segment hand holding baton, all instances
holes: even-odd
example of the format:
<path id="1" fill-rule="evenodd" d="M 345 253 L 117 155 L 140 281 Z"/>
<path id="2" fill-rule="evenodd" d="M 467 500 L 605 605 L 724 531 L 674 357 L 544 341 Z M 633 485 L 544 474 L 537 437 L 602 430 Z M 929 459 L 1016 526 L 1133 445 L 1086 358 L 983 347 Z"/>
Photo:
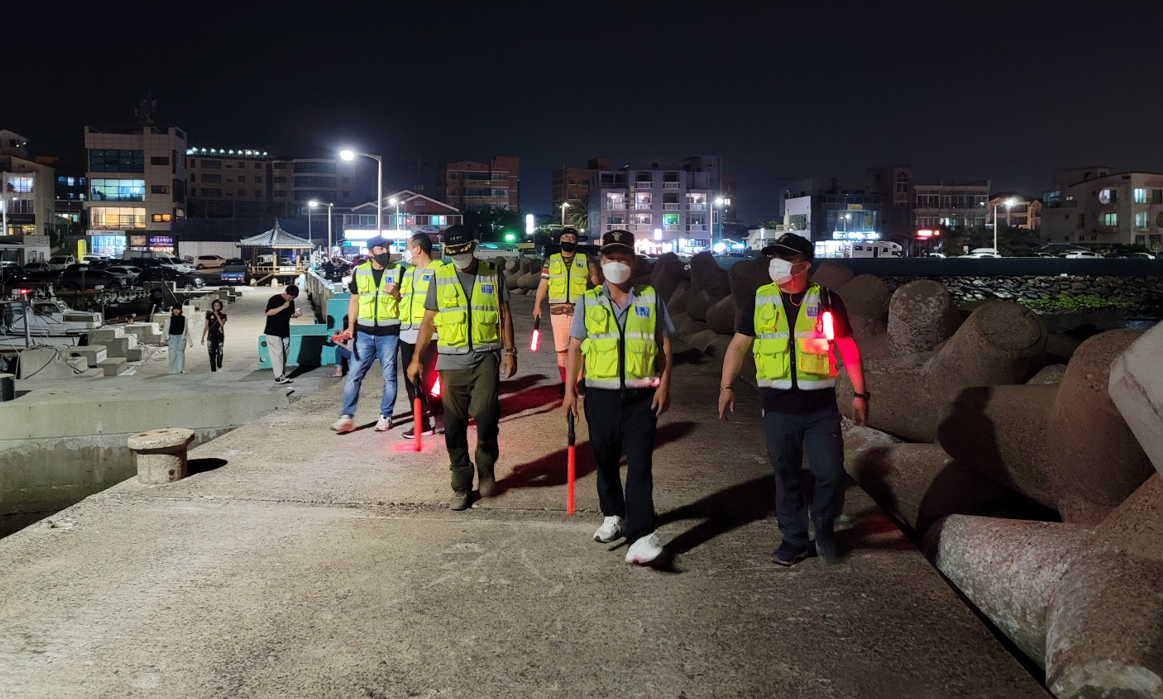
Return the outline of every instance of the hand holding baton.
<path id="1" fill-rule="evenodd" d="M 575 420 L 573 412 L 568 413 L 568 430 L 567 434 L 568 442 L 567 489 L 567 515 L 573 515 L 575 507 L 575 479 L 576 473 L 575 448 Z"/>
<path id="2" fill-rule="evenodd" d="M 539 351 L 540 337 L 540 317 L 535 318 L 531 340 L 530 349 L 533 353 Z"/>

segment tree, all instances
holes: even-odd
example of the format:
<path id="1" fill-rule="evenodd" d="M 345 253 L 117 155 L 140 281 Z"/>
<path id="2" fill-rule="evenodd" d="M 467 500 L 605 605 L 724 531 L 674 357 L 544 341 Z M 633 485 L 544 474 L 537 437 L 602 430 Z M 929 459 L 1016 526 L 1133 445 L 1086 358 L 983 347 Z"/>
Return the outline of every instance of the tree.
<path id="1" fill-rule="evenodd" d="M 502 242 L 507 232 L 521 234 L 525 228 L 519 211 L 515 211 L 504 207 L 489 207 L 481 210 L 469 210 L 464 213 L 464 225 L 474 232 L 477 238 L 482 242 Z"/>
<path id="2" fill-rule="evenodd" d="M 589 196 L 587 195 L 577 202 L 571 202 L 567 210 L 567 222 L 570 226 L 580 229 L 589 229 L 589 223 L 588 217 L 589 209 Z"/>

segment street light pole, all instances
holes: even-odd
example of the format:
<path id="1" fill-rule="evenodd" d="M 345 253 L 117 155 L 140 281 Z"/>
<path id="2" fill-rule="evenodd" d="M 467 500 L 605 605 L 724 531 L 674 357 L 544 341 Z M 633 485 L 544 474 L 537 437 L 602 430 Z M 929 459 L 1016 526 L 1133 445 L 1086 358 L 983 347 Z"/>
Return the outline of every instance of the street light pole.
<path id="1" fill-rule="evenodd" d="M 569 202 L 563 202 L 561 206 L 562 211 L 561 212 L 561 224 L 564 229 L 565 223 L 566 210 L 569 206 Z"/>
<path id="2" fill-rule="evenodd" d="M 382 235 L 383 174 L 382 161 L 382 156 L 368 153 L 355 151 L 351 149 L 343 149 L 339 154 L 342 159 L 348 161 L 352 161 L 357 155 L 374 159 L 377 163 L 377 235 Z"/>
<path id="3" fill-rule="evenodd" d="M 710 228 L 712 246 L 715 242 L 714 223 L 714 207 L 718 207 L 720 211 L 719 221 L 720 241 L 722 237 L 722 211 L 725 201 L 722 196 L 717 196 L 713 202 L 714 206 L 710 208 L 711 225 Z"/>
<path id="4" fill-rule="evenodd" d="M 394 206 L 395 210 L 394 229 L 398 231 L 400 228 L 400 214 L 399 209 L 400 201 L 397 197 L 393 197 L 389 199 L 389 204 Z"/>
<path id="5" fill-rule="evenodd" d="M 998 247 L 998 230 L 1000 223 L 998 216 L 998 209 L 999 203 L 1004 205 L 1007 209 L 1007 224 L 1008 222 L 1008 212 L 1017 202 L 1016 198 L 1012 197 L 1003 202 L 995 203 L 993 206 L 994 211 L 993 240 L 993 247 L 994 253 L 1000 255 Z"/>

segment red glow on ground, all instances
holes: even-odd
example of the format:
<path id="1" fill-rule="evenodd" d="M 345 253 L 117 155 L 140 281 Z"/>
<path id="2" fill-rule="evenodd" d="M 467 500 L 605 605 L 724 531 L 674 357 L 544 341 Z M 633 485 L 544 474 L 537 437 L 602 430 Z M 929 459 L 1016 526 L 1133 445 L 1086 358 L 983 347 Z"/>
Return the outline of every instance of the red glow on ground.
<path id="1" fill-rule="evenodd" d="M 421 443 L 422 447 L 420 451 L 425 452 L 436 450 L 443 442 L 443 438 L 438 435 L 423 437 Z M 413 440 L 406 440 L 392 444 L 391 450 L 395 452 L 417 453 L 416 446 Z"/>

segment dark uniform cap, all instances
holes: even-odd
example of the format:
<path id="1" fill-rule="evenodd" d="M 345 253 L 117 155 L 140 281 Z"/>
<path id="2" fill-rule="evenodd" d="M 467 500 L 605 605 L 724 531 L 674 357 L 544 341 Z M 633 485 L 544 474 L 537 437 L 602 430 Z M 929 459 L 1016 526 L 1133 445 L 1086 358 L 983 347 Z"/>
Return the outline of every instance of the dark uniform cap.
<path id="1" fill-rule="evenodd" d="M 792 233 L 786 233 L 773 244 L 762 249 L 761 254 L 765 256 L 777 256 L 781 257 L 799 255 L 805 256 L 809 261 L 814 260 L 814 246 L 810 241 L 799 235 Z"/>
<path id="2" fill-rule="evenodd" d="M 475 240 L 474 236 L 471 230 L 461 225 L 455 225 L 444 231 L 443 240 L 445 252 L 451 255 L 466 252 L 470 249 Z"/>
<path id="3" fill-rule="evenodd" d="M 611 251 L 622 249 L 634 253 L 634 247 L 635 237 L 631 232 L 621 229 L 617 229 L 606 233 L 602 236 L 602 243 L 601 252 L 604 253 Z"/>
<path id="4" fill-rule="evenodd" d="M 365 244 L 369 251 L 375 247 L 379 247 L 390 248 L 392 242 L 386 238 L 377 235 L 367 240 Z"/>

